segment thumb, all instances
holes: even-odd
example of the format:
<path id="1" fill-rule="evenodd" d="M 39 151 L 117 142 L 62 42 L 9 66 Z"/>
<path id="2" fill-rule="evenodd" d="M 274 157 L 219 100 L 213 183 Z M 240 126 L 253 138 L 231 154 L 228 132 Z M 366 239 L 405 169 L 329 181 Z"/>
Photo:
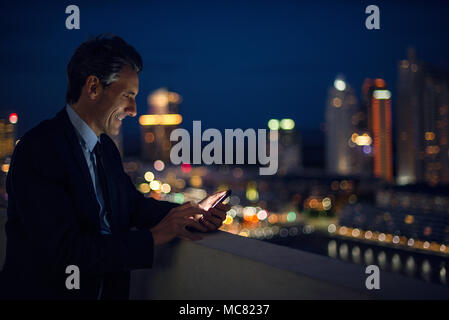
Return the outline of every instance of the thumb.
<path id="1" fill-rule="evenodd" d="M 194 206 L 194 204 L 190 201 L 189 201 L 185 203 L 180 205 L 179 206 L 174 208 L 173 211 L 177 212 L 178 211 L 187 209 Z"/>

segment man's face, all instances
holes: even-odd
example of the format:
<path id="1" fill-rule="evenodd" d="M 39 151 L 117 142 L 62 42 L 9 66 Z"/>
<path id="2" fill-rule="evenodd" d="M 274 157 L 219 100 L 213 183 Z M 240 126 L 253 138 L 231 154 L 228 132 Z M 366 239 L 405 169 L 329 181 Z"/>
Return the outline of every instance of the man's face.
<path id="1" fill-rule="evenodd" d="M 101 131 L 103 133 L 114 136 L 119 134 L 122 121 L 127 115 L 133 117 L 137 115 L 135 98 L 138 92 L 139 81 L 137 73 L 130 67 L 125 65 L 121 69 L 118 80 L 111 83 L 103 92 L 97 106 L 97 126 Z"/>

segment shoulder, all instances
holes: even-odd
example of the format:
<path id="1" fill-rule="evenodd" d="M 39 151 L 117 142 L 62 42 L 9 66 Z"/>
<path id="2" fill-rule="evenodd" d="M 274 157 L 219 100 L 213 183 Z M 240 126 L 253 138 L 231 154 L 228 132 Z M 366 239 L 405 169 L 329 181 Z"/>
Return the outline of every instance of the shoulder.
<path id="1" fill-rule="evenodd" d="M 15 149 L 26 152 L 32 152 L 41 154 L 42 152 L 54 149 L 57 144 L 59 143 L 62 138 L 63 134 L 60 124 L 57 124 L 56 117 L 49 120 L 45 120 L 41 122 L 36 126 L 31 129 L 24 134 L 18 141 Z"/>
<path id="2" fill-rule="evenodd" d="M 63 147 L 64 135 L 64 130 L 62 130 L 62 125 L 57 123 L 57 117 L 48 120 L 44 120 L 24 134 L 19 140 L 14 149 L 7 177 L 7 188 L 8 192 L 13 192 L 14 188 L 27 186 L 29 188 L 36 188 L 35 191 L 39 192 L 39 185 L 44 181 L 63 184 L 67 176 L 66 166 L 67 162 L 68 147 Z"/>
<path id="3" fill-rule="evenodd" d="M 57 117 L 40 122 L 39 124 L 28 131 L 20 138 L 15 147 L 11 161 L 13 167 L 21 164 L 38 168 L 49 166 L 55 167 L 60 162 L 61 156 L 64 152 L 63 144 L 64 140 L 64 130 L 62 130 L 62 124 L 58 123 Z"/>

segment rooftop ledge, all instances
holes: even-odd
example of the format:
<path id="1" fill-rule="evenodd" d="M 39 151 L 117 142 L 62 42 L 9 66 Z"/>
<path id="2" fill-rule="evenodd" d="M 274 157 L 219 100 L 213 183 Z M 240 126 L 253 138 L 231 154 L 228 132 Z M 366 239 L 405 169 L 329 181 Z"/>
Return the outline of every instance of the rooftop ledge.
<path id="1" fill-rule="evenodd" d="M 323 256 L 219 231 L 211 234 L 204 234 L 204 239 L 200 241 L 190 241 L 178 240 L 156 249 L 153 269 L 141 270 L 132 272 L 131 295 L 132 299 L 253 299 L 449 299 L 449 287 L 433 284 L 396 274 L 380 272 L 380 290 L 368 290 L 365 286 L 366 275 L 364 266 L 350 263 Z M 6 216 L 0 209 L 0 271 L 4 260 L 5 239 L 3 229 Z"/>
<path id="2" fill-rule="evenodd" d="M 365 266 L 350 263 L 315 254 L 218 231 L 211 234 L 205 234 L 202 241 L 189 241 L 179 240 L 157 248 L 152 269 L 133 271 L 131 278 L 131 299 L 231 299 L 402 299 L 449 299 L 449 288 L 396 274 L 380 271 L 380 289 L 368 290 L 365 286 L 366 279 L 369 275 L 365 273 Z"/>

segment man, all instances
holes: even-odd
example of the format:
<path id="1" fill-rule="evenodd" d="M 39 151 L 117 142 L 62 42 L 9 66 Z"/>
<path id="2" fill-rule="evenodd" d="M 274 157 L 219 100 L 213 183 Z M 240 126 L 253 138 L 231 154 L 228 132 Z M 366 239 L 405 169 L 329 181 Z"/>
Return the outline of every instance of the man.
<path id="1" fill-rule="evenodd" d="M 129 299 L 130 270 L 152 267 L 154 246 L 169 242 L 176 237 L 193 240 L 202 238 L 196 233 L 191 232 L 192 228 L 203 232 L 216 230 L 221 224 L 229 207 L 224 205 L 206 212 L 190 202 L 180 206 L 167 202 L 146 198 L 138 192 L 123 169 L 119 152 L 108 135 L 118 135 L 123 118 L 136 116 L 135 98 L 138 92 L 139 82 L 138 75 L 142 69 L 142 59 L 135 49 L 117 36 L 107 37 L 101 36 L 81 44 L 76 50 L 67 67 L 68 87 L 66 98 L 67 105 L 52 119 L 43 122 L 25 134 L 15 148 L 7 179 L 8 204 L 7 247 L 1 287 L 3 298 L 74 299 Z M 69 290 L 66 286 L 66 268 L 72 265 L 78 267 L 80 274 L 80 288 Z"/>

